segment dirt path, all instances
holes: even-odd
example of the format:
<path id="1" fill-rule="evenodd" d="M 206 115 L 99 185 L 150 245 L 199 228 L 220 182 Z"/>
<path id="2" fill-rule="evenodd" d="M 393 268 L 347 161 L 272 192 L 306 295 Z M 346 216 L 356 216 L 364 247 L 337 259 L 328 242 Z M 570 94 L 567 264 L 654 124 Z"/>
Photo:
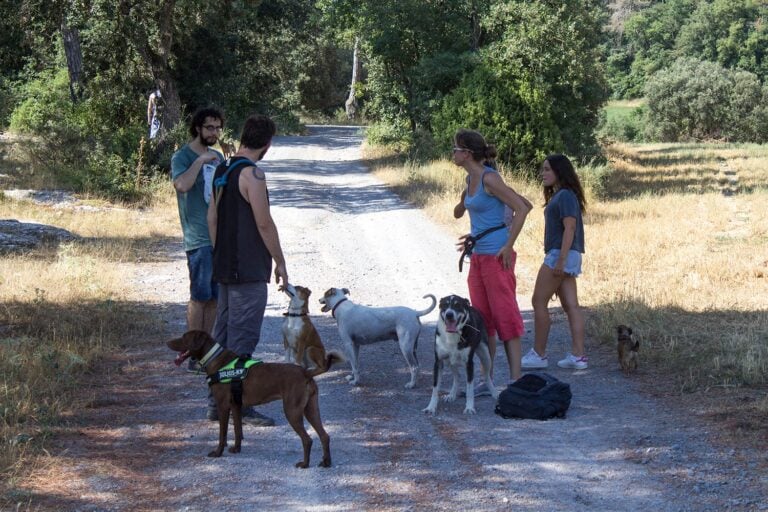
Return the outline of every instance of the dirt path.
<path id="1" fill-rule="evenodd" d="M 543 422 L 504 420 L 495 415 L 490 397 L 477 400 L 477 416 L 462 415 L 463 401 L 441 406 L 435 418 L 421 412 L 430 399 L 434 312 L 424 318 L 418 353 L 423 368 L 416 388 L 406 391 L 407 370 L 394 342 L 361 348 L 362 386 L 352 388 L 346 383 L 347 365 L 318 378 L 324 424 L 330 435 L 334 466 L 328 470 L 315 467 L 320 458 L 319 442 L 313 448 L 312 468 L 302 471 L 292 466 L 302 455 L 299 440 L 287 424 L 277 401 L 260 409 L 278 420 L 275 428 L 246 427 L 243 453 L 210 460 L 205 455 L 215 442 L 217 427 L 204 419 L 206 388 L 203 378 L 177 369 L 162 341 L 182 331 L 187 292 L 184 256 L 179 246 L 169 248 L 168 261 L 137 267 L 137 297 L 152 302 L 166 320 L 165 332 L 152 333 L 145 344 L 127 350 L 117 373 L 100 390 L 97 406 L 84 412 L 80 430 L 64 438 L 50 458 L 49 470 L 37 472 L 27 487 L 33 495 L 32 508 L 44 510 L 189 510 L 294 510 L 299 511 L 420 510 L 656 510 L 768 510 L 764 459 L 748 453 L 718 449 L 707 441 L 707 431 L 647 396 L 617 370 L 614 355 L 592 347 L 590 369 L 578 372 L 549 368 L 552 374 L 571 384 L 574 397 L 567 419 Z M 290 281 L 314 290 L 310 312 L 327 348 L 340 348 L 334 320 L 320 312 L 316 300 L 328 286 L 349 287 L 352 300 L 363 304 L 426 307 L 425 293 L 466 295 L 465 275 L 457 273 L 453 238 L 418 211 L 402 203 L 359 164 L 360 137 L 354 128 L 315 127 L 309 137 L 279 137 L 266 160 L 274 214 L 286 253 Z M 288 300 L 272 286 L 258 355 L 269 362 L 282 360 L 281 323 Z M 550 348 L 555 360 L 567 349 L 564 319 L 557 313 Z M 529 298 L 519 297 L 528 329 L 523 341 L 524 352 L 531 346 Z M 507 382 L 502 351 L 497 356 L 497 385 Z"/>

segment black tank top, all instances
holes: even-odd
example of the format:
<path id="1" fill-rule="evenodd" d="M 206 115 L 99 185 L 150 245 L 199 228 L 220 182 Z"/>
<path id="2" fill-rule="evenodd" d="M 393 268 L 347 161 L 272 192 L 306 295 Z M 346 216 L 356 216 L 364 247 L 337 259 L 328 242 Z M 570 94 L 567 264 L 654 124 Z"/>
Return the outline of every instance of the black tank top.
<path id="1" fill-rule="evenodd" d="M 238 157 L 242 160 L 233 162 L 233 166 L 227 177 L 226 184 L 214 194 L 212 200 L 220 193 L 220 198 L 217 205 L 217 217 L 216 240 L 213 253 L 213 281 L 224 284 L 236 284 L 271 280 L 272 258 L 258 230 L 251 206 L 242 196 L 239 190 L 239 178 L 243 168 L 252 166 L 253 162 L 245 158 Z M 225 174 L 229 167 L 225 161 L 218 166 L 214 174 L 214 181 Z"/>

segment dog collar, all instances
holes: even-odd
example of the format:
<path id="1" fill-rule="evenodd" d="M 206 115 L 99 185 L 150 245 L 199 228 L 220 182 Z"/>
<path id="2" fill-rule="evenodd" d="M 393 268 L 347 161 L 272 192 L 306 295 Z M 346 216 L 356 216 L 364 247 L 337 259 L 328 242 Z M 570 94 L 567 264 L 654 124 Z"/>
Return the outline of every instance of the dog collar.
<path id="1" fill-rule="evenodd" d="M 292 317 L 298 317 L 307 316 L 307 314 L 305 313 L 293 313 L 289 311 L 289 312 L 284 313 L 283 316 Z"/>
<path id="2" fill-rule="evenodd" d="M 333 317 L 335 318 L 335 311 L 339 306 L 342 303 L 348 299 L 344 298 L 338 302 L 332 309 L 331 312 Z"/>
<path id="3" fill-rule="evenodd" d="M 198 363 L 204 368 L 207 364 L 209 362 L 218 355 L 225 349 L 217 343 L 206 353 L 206 354 Z"/>

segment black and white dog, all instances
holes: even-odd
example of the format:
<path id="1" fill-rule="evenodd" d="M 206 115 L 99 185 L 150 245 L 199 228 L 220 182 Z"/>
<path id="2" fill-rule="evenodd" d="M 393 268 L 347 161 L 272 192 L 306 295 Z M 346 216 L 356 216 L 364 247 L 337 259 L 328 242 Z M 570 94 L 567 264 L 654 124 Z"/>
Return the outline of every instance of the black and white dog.
<path id="1" fill-rule="evenodd" d="M 450 367 L 453 375 L 453 384 L 449 394 L 444 397 L 444 401 L 451 402 L 457 398 L 459 391 L 460 367 L 466 367 L 466 397 L 465 414 L 475 414 L 474 399 L 474 355 L 477 353 L 483 366 L 485 381 L 494 399 L 498 397 L 498 392 L 494 386 L 490 375 L 491 361 L 486 328 L 479 312 L 471 306 L 468 299 L 454 295 L 442 297 L 439 303 L 439 318 L 437 322 L 435 337 L 435 356 L 432 397 L 428 405 L 423 412 L 436 414 L 443 366 L 447 363 Z"/>

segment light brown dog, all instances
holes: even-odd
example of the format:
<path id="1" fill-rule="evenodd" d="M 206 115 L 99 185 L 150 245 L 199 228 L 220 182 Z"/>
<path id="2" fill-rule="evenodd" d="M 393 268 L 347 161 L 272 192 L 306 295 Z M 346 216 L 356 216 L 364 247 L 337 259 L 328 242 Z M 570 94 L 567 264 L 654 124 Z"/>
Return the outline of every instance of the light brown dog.
<path id="1" fill-rule="evenodd" d="M 220 140 L 219 145 L 225 158 L 230 158 L 236 151 L 235 144 L 234 142 L 230 143 Z"/>
<path id="2" fill-rule="evenodd" d="M 287 284 L 282 290 L 291 298 L 282 328 L 286 362 L 293 362 L 308 369 L 312 368 L 319 369 L 321 373 L 328 371 L 332 364 L 344 362 L 344 358 L 339 352 L 333 351 L 326 352 L 319 334 L 309 318 L 308 300 L 312 293 L 310 289 L 304 287 Z"/>
<path id="3" fill-rule="evenodd" d="M 226 444 L 227 433 L 230 411 L 232 411 L 235 434 L 235 445 L 229 448 L 229 453 L 239 453 L 241 449 L 242 433 L 242 423 L 241 406 L 257 405 L 282 399 L 285 417 L 301 439 L 304 457 L 295 467 L 308 468 L 312 441 L 304 426 L 305 417 L 319 437 L 322 445 L 323 455 L 320 467 L 329 467 L 331 463 L 329 436 L 324 429 L 321 421 L 317 386 L 313 378 L 319 371 L 311 372 L 297 365 L 280 363 L 260 363 L 249 368 L 246 376 L 242 382 L 242 404 L 235 403 L 230 383 L 217 382 L 210 385 L 217 409 L 219 420 L 219 440 L 217 448 L 209 453 L 208 457 L 220 457 Z M 220 369 L 238 357 L 235 353 L 219 346 L 209 334 L 203 331 L 189 331 L 181 337 L 167 342 L 168 347 L 179 353 L 174 362 L 178 367 L 189 357 L 197 359 L 209 377 L 217 375 Z"/>
<path id="4" fill-rule="evenodd" d="M 625 374 L 629 374 L 637 369 L 638 361 L 639 341 L 634 341 L 632 337 L 632 329 L 625 325 L 617 325 L 618 345 L 618 356 L 620 365 L 622 370 Z"/>

